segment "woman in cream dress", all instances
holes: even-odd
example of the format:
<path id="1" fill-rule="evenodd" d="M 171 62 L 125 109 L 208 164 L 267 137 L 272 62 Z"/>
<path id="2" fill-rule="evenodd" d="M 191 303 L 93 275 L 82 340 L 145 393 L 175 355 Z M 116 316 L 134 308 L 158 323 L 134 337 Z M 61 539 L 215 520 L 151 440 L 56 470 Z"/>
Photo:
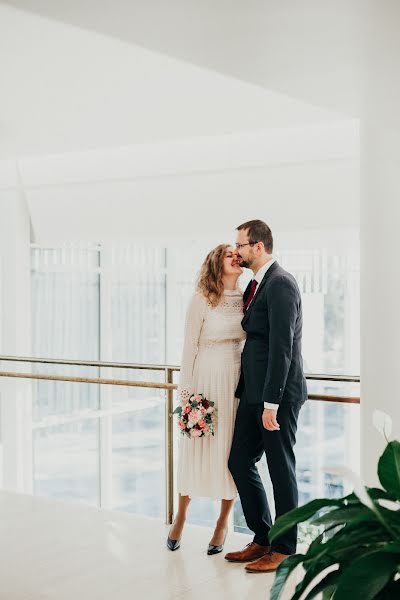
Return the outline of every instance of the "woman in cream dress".
<path id="1" fill-rule="evenodd" d="M 177 484 L 179 495 L 179 505 L 177 514 L 168 536 L 167 545 L 170 550 L 178 550 L 190 499 L 194 497 L 206 497 L 221 501 L 221 510 L 207 552 L 212 555 L 222 551 L 228 524 L 228 518 L 237 494 L 236 487 L 227 466 L 231 445 L 238 401 L 234 395 L 240 372 L 241 352 L 245 336 L 241 323 L 243 316 L 242 292 L 237 288 L 237 281 L 242 273 L 234 250 L 231 246 L 224 244 L 218 246 L 208 254 L 202 266 L 196 291 L 191 300 L 187 311 L 178 395 L 179 400 L 187 400 L 193 394 L 201 394 L 215 403 L 216 421 L 215 435 L 196 438 L 181 437 L 180 443 Z"/>

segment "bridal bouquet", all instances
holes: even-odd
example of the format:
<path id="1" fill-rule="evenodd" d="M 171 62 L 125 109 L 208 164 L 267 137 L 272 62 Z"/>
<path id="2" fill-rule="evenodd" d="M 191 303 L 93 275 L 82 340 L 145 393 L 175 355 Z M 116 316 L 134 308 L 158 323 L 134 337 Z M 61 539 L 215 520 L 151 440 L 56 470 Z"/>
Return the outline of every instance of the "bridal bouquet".
<path id="1" fill-rule="evenodd" d="M 208 400 L 201 394 L 192 394 L 188 400 L 183 400 L 180 406 L 175 409 L 173 414 L 178 414 L 178 425 L 182 434 L 192 438 L 202 437 L 203 436 L 214 435 L 215 427 L 215 417 L 216 411 L 214 408 L 214 402 Z"/>

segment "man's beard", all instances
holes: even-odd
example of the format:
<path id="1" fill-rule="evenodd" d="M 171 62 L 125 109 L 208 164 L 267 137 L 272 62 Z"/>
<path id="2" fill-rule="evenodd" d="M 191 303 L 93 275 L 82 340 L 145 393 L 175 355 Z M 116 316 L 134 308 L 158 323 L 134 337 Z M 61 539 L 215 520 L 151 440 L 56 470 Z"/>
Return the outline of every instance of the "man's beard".
<path id="1" fill-rule="evenodd" d="M 250 268 L 250 262 L 243 259 L 242 259 L 240 263 L 239 262 L 240 267 L 246 268 Z"/>

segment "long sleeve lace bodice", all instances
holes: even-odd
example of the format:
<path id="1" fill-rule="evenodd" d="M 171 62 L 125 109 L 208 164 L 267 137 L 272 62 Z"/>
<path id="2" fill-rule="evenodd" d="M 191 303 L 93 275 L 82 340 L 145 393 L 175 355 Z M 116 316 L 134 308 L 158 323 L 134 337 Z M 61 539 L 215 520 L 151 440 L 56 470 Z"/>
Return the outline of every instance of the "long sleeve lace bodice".
<path id="1" fill-rule="evenodd" d="M 222 348 L 222 344 L 242 344 L 245 334 L 241 326 L 242 312 L 243 307 L 242 294 L 240 290 L 225 290 L 224 295 L 217 307 L 212 307 L 201 293 L 197 292 L 192 297 L 186 314 L 183 351 L 182 355 L 180 376 L 178 388 L 178 400 L 188 399 L 192 393 L 200 393 L 201 390 L 193 390 L 193 371 L 196 358 L 199 350 Z"/>

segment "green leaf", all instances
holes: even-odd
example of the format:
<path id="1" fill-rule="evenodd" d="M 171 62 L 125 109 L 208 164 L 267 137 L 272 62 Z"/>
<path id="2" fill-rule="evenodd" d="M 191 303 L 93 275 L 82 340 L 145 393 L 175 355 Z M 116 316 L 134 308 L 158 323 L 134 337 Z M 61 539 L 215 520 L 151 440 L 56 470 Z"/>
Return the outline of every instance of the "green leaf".
<path id="1" fill-rule="evenodd" d="M 370 509 L 369 509 L 363 505 L 357 506 L 350 505 L 348 506 L 341 507 L 331 510 L 322 516 L 311 520 L 311 524 L 316 526 L 330 524 L 328 525 L 334 524 L 336 525 L 350 522 L 355 519 L 358 521 L 365 521 L 375 520 L 376 518 Z"/>
<path id="2" fill-rule="evenodd" d="M 372 600 L 384 587 L 393 577 L 397 569 L 399 562 L 399 556 L 381 552 L 373 552 L 358 559 L 346 569 L 339 581 L 335 595 L 335 600 L 347 600 L 350 598 L 353 600 Z"/>
<path id="3" fill-rule="evenodd" d="M 313 581 L 315 578 L 337 562 L 333 556 L 326 555 L 321 557 L 309 564 L 305 575 L 302 581 L 298 583 L 295 590 L 295 594 L 293 595 L 291 600 L 299 600 L 308 587 Z"/>
<path id="4" fill-rule="evenodd" d="M 309 546 L 308 549 L 307 553 L 312 553 L 315 547 L 319 547 L 323 542 L 324 538 L 324 532 L 323 532 L 317 536 L 312 542 Z"/>
<path id="5" fill-rule="evenodd" d="M 285 584 L 290 574 L 298 564 L 302 562 L 304 558 L 304 554 L 296 554 L 290 556 L 283 561 L 278 567 L 276 573 L 274 583 L 271 591 L 270 600 L 278 600 Z"/>
<path id="6" fill-rule="evenodd" d="M 330 586 L 324 590 L 322 596 L 322 600 L 334 600 L 334 593 L 336 589 L 336 586 Z"/>
<path id="7" fill-rule="evenodd" d="M 345 547 L 351 545 L 357 544 L 360 546 L 365 545 L 369 545 L 377 543 L 386 543 L 392 541 L 392 539 L 388 531 L 383 528 L 380 522 L 376 520 L 375 522 L 362 523 L 352 522 L 349 523 L 339 530 L 331 539 L 328 543 L 332 542 L 333 545 L 337 547 L 337 550 L 340 550 L 340 546 Z"/>
<path id="8" fill-rule="evenodd" d="M 310 600 L 320 593 L 326 590 L 332 595 L 334 590 L 336 587 L 337 582 L 341 575 L 341 573 L 339 570 L 335 570 L 328 573 L 307 595 L 303 600 Z"/>
<path id="9" fill-rule="evenodd" d="M 276 520 L 268 535 L 270 542 L 274 541 L 283 534 L 299 523 L 307 520 L 315 514 L 315 513 L 323 508 L 331 506 L 343 506 L 343 501 L 339 499 L 316 499 L 281 516 Z"/>
<path id="10" fill-rule="evenodd" d="M 342 564 L 353 562 L 354 558 L 380 548 L 383 543 L 392 541 L 390 535 L 378 522 L 368 524 L 368 527 L 360 527 L 360 524 L 355 526 L 351 525 L 347 525 L 340 530 L 326 542 L 309 548 L 304 561 L 304 568 L 308 570 L 308 565 L 317 560 L 321 560 L 327 554 L 334 558 L 334 562 Z"/>
<path id="11" fill-rule="evenodd" d="M 381 516 L 385 522 L 390 528 L 393 533 L 394 540 L 400 539 L 400 510 L 394 511 L 381 507 L 380 506 L 379 511 Z"/>
<path id="12" fill-rule="evenodd" d="M 378 474 L 380 482 L 385 489 L 396 499 L 400 500 L 400 441 L 392 441 L 387 446 L 379 460 L 378 467 Z"/>
<path id="13" fill-rule="evenodd" d="M 376 595 L 376 600 L 392 600 L 400 598 L 400 579 L 390 582 Z"/>
<path id="14" fill-rule="evenodd" d="M 388 494 L 388 492 L 387 491 L 380 488 L 370 488 L 366 487 L 367 491 L 372 500 L 376 500 L 383 499 L 392 500 L 394 499 L 392 495 Z"/>
<path id="15" fill-rule="evenodd" d="M 370 487 L 366 487 L 366 490 L 372 500 L 384 499 L 393 500 L 393 496 L 388 493 L 387 491 L 380 488 Z M 353 492 L 342 499 L 344 505 L 363 505 L 358 496 Z"/>
<path id="16" fill-rule="evenodd" d="M 398 553 L 400 556 L 400 540 L 399 542 L 395 541 L 396 542 L 391 542 L 385 546 L 384 545 L 383 551 L 385 552 L 394 553 Z"/>
<path id="17" fill-rule="evenodd" d="M 178 414 L 180 415 L 182 411 L 182 407 L 178 406 L 178 408 L 177 406 L 173 412 L 173 414 Z"/>

